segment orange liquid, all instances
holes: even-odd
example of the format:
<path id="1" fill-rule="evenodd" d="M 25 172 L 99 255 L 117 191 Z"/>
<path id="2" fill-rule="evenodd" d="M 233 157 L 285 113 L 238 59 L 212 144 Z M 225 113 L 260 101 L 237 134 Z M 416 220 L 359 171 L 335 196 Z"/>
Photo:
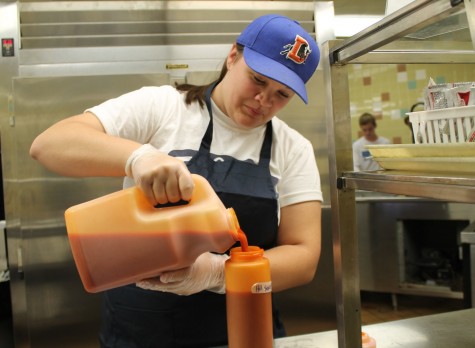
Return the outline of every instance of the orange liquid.
<path id="1" fill-rule="evenodd" d="M 246 236 L 244 232 L 239 227 L 238 234 L 238 239 L 241 245 L 241 249 L 243 252 L 247 252 L 248 250 L 248 241 Z"/>
<path id="2" fill-rule="evenodd" d="M 203 251 L 202 247 L 206 241 L 210 250 L 217 252 L 224 252 L 225 250 L 218 250 L 222 241 L 221 245 L 226 245 L 226 241 L 230 239 L 228 230 L 213 233 L 214 242 L 206 239 L 209 234 L 197 232 L 181 232 L 178 237 L 169 233 L 143 234 L 135 232 L 116 234 L 111 233 L 84 235 L 70 234 L 69 239 L 75 258 L 76 264 L 84 286 L 88 292 L 95 292 L 133 283 L 142 279 L 157 276 L 163 271 L 182 268 L 190 265 Z"/>
<path id="3" fill-rule="evenodd" d="M 228 342 L 229 348 L 248 348 L 252 347 L 269 348 L 273 347 L 272 303 L 271 293 L 261 294 L 244 293 L 232 291 L 227 291 L 226 298 L 227 302 L 228 324 Z"/>

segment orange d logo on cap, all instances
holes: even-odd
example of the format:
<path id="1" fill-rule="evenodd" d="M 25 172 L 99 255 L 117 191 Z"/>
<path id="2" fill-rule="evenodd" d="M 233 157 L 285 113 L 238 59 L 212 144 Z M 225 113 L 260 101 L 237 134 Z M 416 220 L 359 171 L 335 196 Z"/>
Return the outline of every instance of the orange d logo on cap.
<path id="1" fill-rule="evenodd" d="M 286 54 L 286 58 L 290 59 L 296 63 L 300 64 L 304 63 L 311 52 L 308 42 L 302 37 L 296 34 L 295 43 L 284 46 L 284 51 L 281 51 L 281 54 L 284 55 Z"/>

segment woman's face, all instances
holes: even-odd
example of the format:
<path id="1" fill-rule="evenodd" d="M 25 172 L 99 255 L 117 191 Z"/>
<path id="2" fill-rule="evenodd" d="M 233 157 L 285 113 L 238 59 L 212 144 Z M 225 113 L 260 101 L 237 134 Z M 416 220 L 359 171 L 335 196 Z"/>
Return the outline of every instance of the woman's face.
<path id="1" fill-rule="evenodd" d="M 295 93 L 289 88 L 273 80 L 263 76 L 257 73 L 248 67 L 242 55 L 237 50 L 234 45 L 227 58 L 227 65 L 228 71 L 224 78 L 217 86 L 213 95 L 213 99 L 219 108 L 235 122 L 239 125 L 245 128 L 254 128 L 262 125 L 266 123 L 281 109 L 288 103 Z"/>

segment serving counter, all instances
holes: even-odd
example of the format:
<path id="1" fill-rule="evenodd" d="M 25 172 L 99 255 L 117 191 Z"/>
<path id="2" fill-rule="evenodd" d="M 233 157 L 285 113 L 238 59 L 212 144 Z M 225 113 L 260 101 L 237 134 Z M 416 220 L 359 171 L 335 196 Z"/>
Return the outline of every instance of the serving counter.
<path id="1" fill-rule="evenodd" d="M 395 347 L 416 348 L 461 347 L 471 347 L 475 346 L 475 331 L 471 329 L 475 320 L 475 309 L 464 310 L 395 321 L 365 326 L 362 329 L 375 339 L 378 348 Z M 329 348 L 338 346 L 337 330 L 278 339 L 275 341 L 275 348 Z"/>
<path id="2" fill-rule="evenodd" d="M 475 309 L 464 310 L 395 321 L 365 326 L 361 329 L 375 339 L 378 348 L 396 347 L 413 348 L 471 347 L 475 346 L 475 331 L 470 329 L 475 321 Z M 338 339 L 337 330 L 329 331 L 282 338 L 275 340 L 275 348 L 329 348 L 338 347 Z"/>

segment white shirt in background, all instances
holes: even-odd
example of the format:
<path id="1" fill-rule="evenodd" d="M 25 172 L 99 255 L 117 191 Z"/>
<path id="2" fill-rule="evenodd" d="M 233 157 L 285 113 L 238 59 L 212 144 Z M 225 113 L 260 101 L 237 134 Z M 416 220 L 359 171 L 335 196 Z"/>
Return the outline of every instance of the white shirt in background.
<path id="1" fill-rule="evenodd" d="M 375 145 L 390 144 L 390 141 L 386 138 L 378 136 L 377 140 L 373 142 L 367 140 L 363 137 L 360 138 L 353 143 L 353 153 L 354 171 L 373 171 L 382 169 L 377 162 L 373 160 L 369 151 L 366 147 L 366 145 Z"/>

